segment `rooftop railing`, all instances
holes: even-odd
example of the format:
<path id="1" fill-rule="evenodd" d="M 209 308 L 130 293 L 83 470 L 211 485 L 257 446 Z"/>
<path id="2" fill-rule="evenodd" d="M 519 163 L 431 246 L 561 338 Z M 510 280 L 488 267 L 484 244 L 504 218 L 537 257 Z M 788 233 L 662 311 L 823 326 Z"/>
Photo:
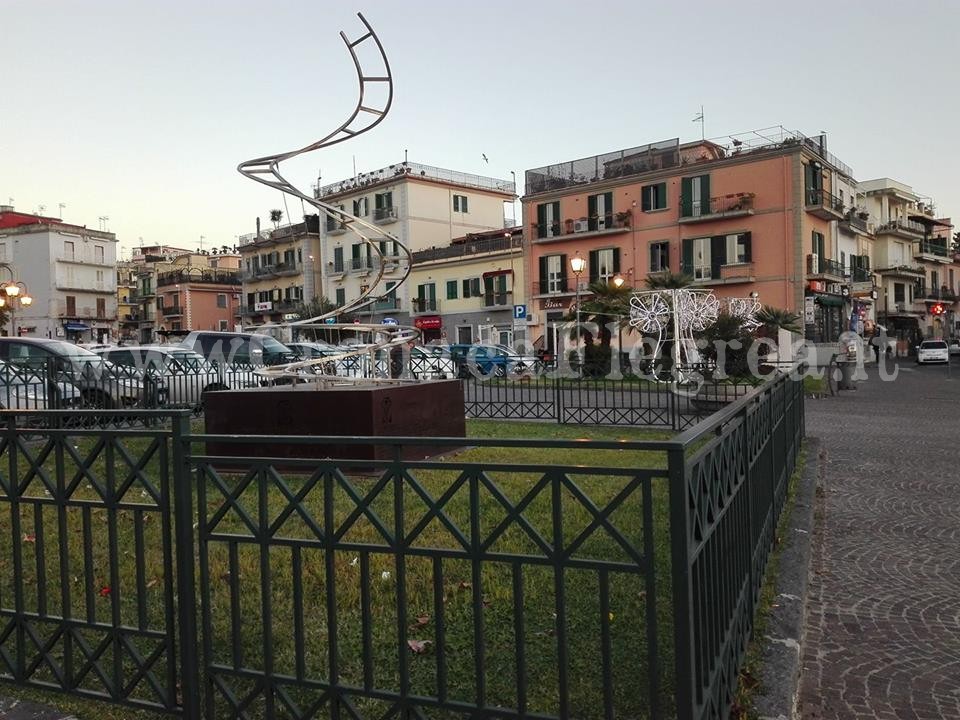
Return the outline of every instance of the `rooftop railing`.
<path id="1" fill-rule="evenodd" d="M 516 195 L 515 183 L 507 180 L 461 172 L 413 162 L 402 162 L 365 173 L 360 173 L 355 177 L 319 186 L 314 186 L 314 197 L 319 199 L 331 195 L 359 190 L 406 177 L 417 177 L 441 181 L 463 186 Z"/>
<path id="2" fill-rule="evenodd" d="M 508 238 L 492 238 L 455 244 L 443 247 L 430 248 L 412 253 L 414 263 L 419 263 L 443 259 L 466 257 L 488 253 L 522 248 L 522 238 L 518 236 L 512 236 Z"/>

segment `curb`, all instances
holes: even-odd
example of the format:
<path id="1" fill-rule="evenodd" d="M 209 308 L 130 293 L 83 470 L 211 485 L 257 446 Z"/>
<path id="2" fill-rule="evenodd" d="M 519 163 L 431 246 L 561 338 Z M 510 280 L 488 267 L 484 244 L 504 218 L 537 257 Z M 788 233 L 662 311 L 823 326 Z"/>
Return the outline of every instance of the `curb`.
<path id="1" fill-rule="evenodd" d="M 61 712 L 38 704 L 0 697 L 0 720 L 78 720 L 74 715 L 65 715 Z"/>
<path id="2" fill-rule="evenodd" d="M 775 583 L 776 599 L 768 618 L 767 631 L 759 665 L 759 689 L 752 702 L 755 715 L 760 720 L 789 720 L 796 717 L 801 666 L 805 611 L 809 585 L 809 568 L 815 519 L 816 489 L 821 484 L 825 453 L 818 438 L 806 437 L 805 441 L 807 462 L 799 481 L 793 507 L 787 525 L 787 538 L 779 562 L 779 573 Z"/>

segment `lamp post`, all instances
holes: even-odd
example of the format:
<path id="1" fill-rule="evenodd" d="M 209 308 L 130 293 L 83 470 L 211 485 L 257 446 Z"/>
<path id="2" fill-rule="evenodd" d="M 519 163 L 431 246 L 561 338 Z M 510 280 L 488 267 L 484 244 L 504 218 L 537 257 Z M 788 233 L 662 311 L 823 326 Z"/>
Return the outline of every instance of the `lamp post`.
<path id="1" fill-rule="evenodd" d="M 15 335 L 15 309 L 18 303 L 22 307 L 27 307 L 31 305 L 33 300 L 29 294 L 26 286 L 24 282 L 16 280 L 14 271 L 12 265 L 5 263 L 0 263 L 0 266 L 8 272 L 11 280 L 0 283 L 0 308 L 8 307 L 10 315 L 10 327 L 9 334 L 11 337 Z"/>
<path id="2" fill-rule="evenodd" d="M 575 276 L 575 281 L 576 285 L 575 292 L 576 314 L 576 339 L 578 363 L 578 374 L 582 375 L 583 358 L 580 353 L 581 328 L 580 327 L 580 285 L 579 278 L 585 267 L 586 263 L 577 250 L 577 252 L 570 262 L 571 269 Z"/>

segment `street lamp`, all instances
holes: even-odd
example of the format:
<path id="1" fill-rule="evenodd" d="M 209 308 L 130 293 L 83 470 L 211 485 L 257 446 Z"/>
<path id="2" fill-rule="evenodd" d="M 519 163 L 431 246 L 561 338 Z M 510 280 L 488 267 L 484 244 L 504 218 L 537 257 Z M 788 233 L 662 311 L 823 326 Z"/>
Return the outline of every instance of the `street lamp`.
<path id="1" fill-rule="evenodd" d="M 614 286 L 618 289 L 622 287 L 625 281 L 623 277 L 619 274 L 614 277 L 613 282 Z"/>
<path id="2" fill-rule="evenodd" d="M 570 261 L 571 269 L 575 276 L 576 287 L 575 290 L 576 315 L 576 336 L 577 354 L 579 367 L 578 374 L 582 374 L 583 359 L 580 354 L 580 342 L 581 338 L 580 321 L 580 283 L 579 278 L 586 265 L 586 260 L 580 256 L 579 250 Z"/>
<path id="3" fill-rule="evenodd" d="M 6 270 L 10 275 L 10 280 L 5 282 L 0 283 L 0 308 L 9 307 L 10 313 L 10 327 L 9 336 L 15 335 L 15 322 L 14 311 L 17 305 L 24 307 L 28 307 L 32 304 L 33 298 L 29 295 L 26 284 L 24 282 L 16 280 L 14 271 L 11 265 L 7 263 L 0 263 L 0 267 Z"/>

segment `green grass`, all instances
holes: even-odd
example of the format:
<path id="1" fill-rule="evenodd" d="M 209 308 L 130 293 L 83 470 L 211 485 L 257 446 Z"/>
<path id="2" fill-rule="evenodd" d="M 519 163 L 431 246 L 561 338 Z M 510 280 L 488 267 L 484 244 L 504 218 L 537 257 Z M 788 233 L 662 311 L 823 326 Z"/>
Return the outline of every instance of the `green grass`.
<path id="1" fill-rule="evenodd" d="M 111 582 L 108 548 L 109 511 L 92 509 L 88 529 L 77 510 L 70 510 L 65 536 L 71 565 L 70 610 L 81 618 L 88 610 L 84 594 L 92 589 L 94 617 L 108 623 L 114 601 L 124 623 L 137 624 L 136 582 L 140 566 L 146 590 L 141 600 L 151 627 L 162 627 L 165 570 L 159 518 L 120 509 L 117 514 L 118 582 Z M 654 451 L 473 447 L 409 472 L 434 501 L 457 483 L 463 472 L 483 467 L 487 476 L 513 505 L 519 502 L 550 466 L 559 466 L 599 509 L 623 491 L 633 476 L 591 471 L 588 467 L 665 470 L 665 454 Z M 369 574 L 361 577 L 360 549 L 344 549 L 333 552 L 341 682 L 363 685 L 361 587 L 369 586 L 375 688 L 395 689 L 399 682 L 397 571 L 393 553 L 370 519 L 361 515 L 340 541 L 366 545 Z M 304 625 L 304 651 L 298 654 L 294 636 L 293 552 L 275 545 L 269 549 L 269 579 L 275 672 L 294 674 L 299 660 L 310 678 L 327 678 L 326 561 L 322 547 L 301 550 Z M 208 548 L 214 661 L 231 664 L 231 618 L 240 620 L 243 663 L 250 668 L 263 668 L 260 546 L 240 543 L 233 566 L 226 543 L 215 542 Z M 610 634 L 614 699 L 617 717 L 646 717 L 646 598 L 643 574 L 610 572 Z M 571 569 L 565 575 L 571 713 L 578 718 L 602 717 L 598 573 Z M 528 711 L 558 714 L 556 596 L 553 569 L 525 564 L 522 610 L 527 663 Z M 480 580 L 488 704 L 515 706 L 514 601 L 510 563 L 487 561 Z M 451 558 L 443 562 L 442 611 L 445 618 L 449 697 L 469 701 L 475 696 L 473 579 L 469 561 Z M 666 481 L 651 483 L 661 695 L 669 704 L 672 694 L 672 639 Z M 671 433 L 609 428 L 472 420 L 467 423 L 470 438 L 539 438 L 625 440 L 663 439 Z M 434 572 L 430 559 L 410 555 L 406 563 L 408 638 L 433 641 L 439 609 L 434 600 Z M 86 719 L 147 718 L 152 714 L 4 685 L 3 694 L 41 700 Z M 55 507 L 42 511 L 48 613 L 61 613 Z M 642 553 L 644 527 L 642 490 L 639 486 L 610 517 L 610 522 Z M 422 654 L 406 652 L 413 693 L 436 694 L 436 647 L 430 644 Z M 561 490 L 562 536 L 567 547 L 592 520 L 592 515 L 567 488 Z M 627 561 L 628 555 L 608 533 L 599 528 L 577 549 L 576 558 Z M 549 542 L 553 535 L 550 485 L 527 505 L 522 515 Z M 443 508 L 451 521 L 469 538 L 471 496 L 469 482 L 452 491 Z M 514 521 L 491 548 L 491 552 L 542 555 L 535 543 Z M 480 536 L 485 538 L 508 514 L 500 502 L 481 484 L 478 491 Z M 458 549 L 458 540 L 434 517 L 411 543 L 413 547 Z M 25 607 L 36 607 L 38 574 L 34 542 L 23 543 Z M 427 505 L 407 482 L 403 484 L 404 532 L 409 534 L 427 512 Z M 0 536 L 0 602 L 8 605 L 13 582 L 9 532 Z M 396 523 L 392 483 L 369 504 L 388 529 Z M 341 487 L 332 492 L 334 526 L 341 526 L 357 505 Z M 306 491 L 302 507 L 323 526 L 323 482 Z M 295 513 L 283 525 L 277 535 L 300 539 L 314 537 L 307 524 Z M 289 503 L 275 484 L 269 484 L 264 512 L 275 519 Z M 257 522 L 260 483 L 253 481 L 237 497 Z M 219 532 L 250 534 L 238 514 L 230 511 L 215 529 Z M 348 479 L 361 495 L 372 490 L 380 475 L 354 474 Z M 33 504 L 21 507 L 22 534 L 38 535 Z M 364 714 L 377 717 L 389 707 L 380 701 L 354 699 Z M 83 539 L 85 530 L 92 535 L 93 566 L 84 574 Z M 307 477 L 279 472 L 293 493 L 305 488 Z M 211 516 L 225 501 L 208 483 L 207 510 Z M 128 438 L 121 443 L 135 457 L 144 451 L 148 441 Z M 82 481 L 73 498 L 97 499 L 95 490 Z M 143 531 L 145 563 L 137 563 L 136 527 Z M 244 476 L 221 474 L 227 487 L 239 488 Z M 93 464 L 96 478 L 104 477 L 106 464 L 102 455 Z M 77 438 L 77 452 L 84 458 L 93 441 Z M 149 503 L 135 484 L 126 499 Z M 158 471 L 154 461 L 146 473 L 155 478 Z M 33 484 L 31 494 L 42 494 L 42 487 Z M 231 584 L 240 589 L 232 603 Z M 291 691 L 303 703 L 308 695 Z"/>
<path id="2" fill-rule="evenodd" d="M 821 377 L 810 375 L 806 375 L 803 379 L 803 387 L 805 395 L 824 395 L 827 391 L 827 381 L 826 377 Z"/>

